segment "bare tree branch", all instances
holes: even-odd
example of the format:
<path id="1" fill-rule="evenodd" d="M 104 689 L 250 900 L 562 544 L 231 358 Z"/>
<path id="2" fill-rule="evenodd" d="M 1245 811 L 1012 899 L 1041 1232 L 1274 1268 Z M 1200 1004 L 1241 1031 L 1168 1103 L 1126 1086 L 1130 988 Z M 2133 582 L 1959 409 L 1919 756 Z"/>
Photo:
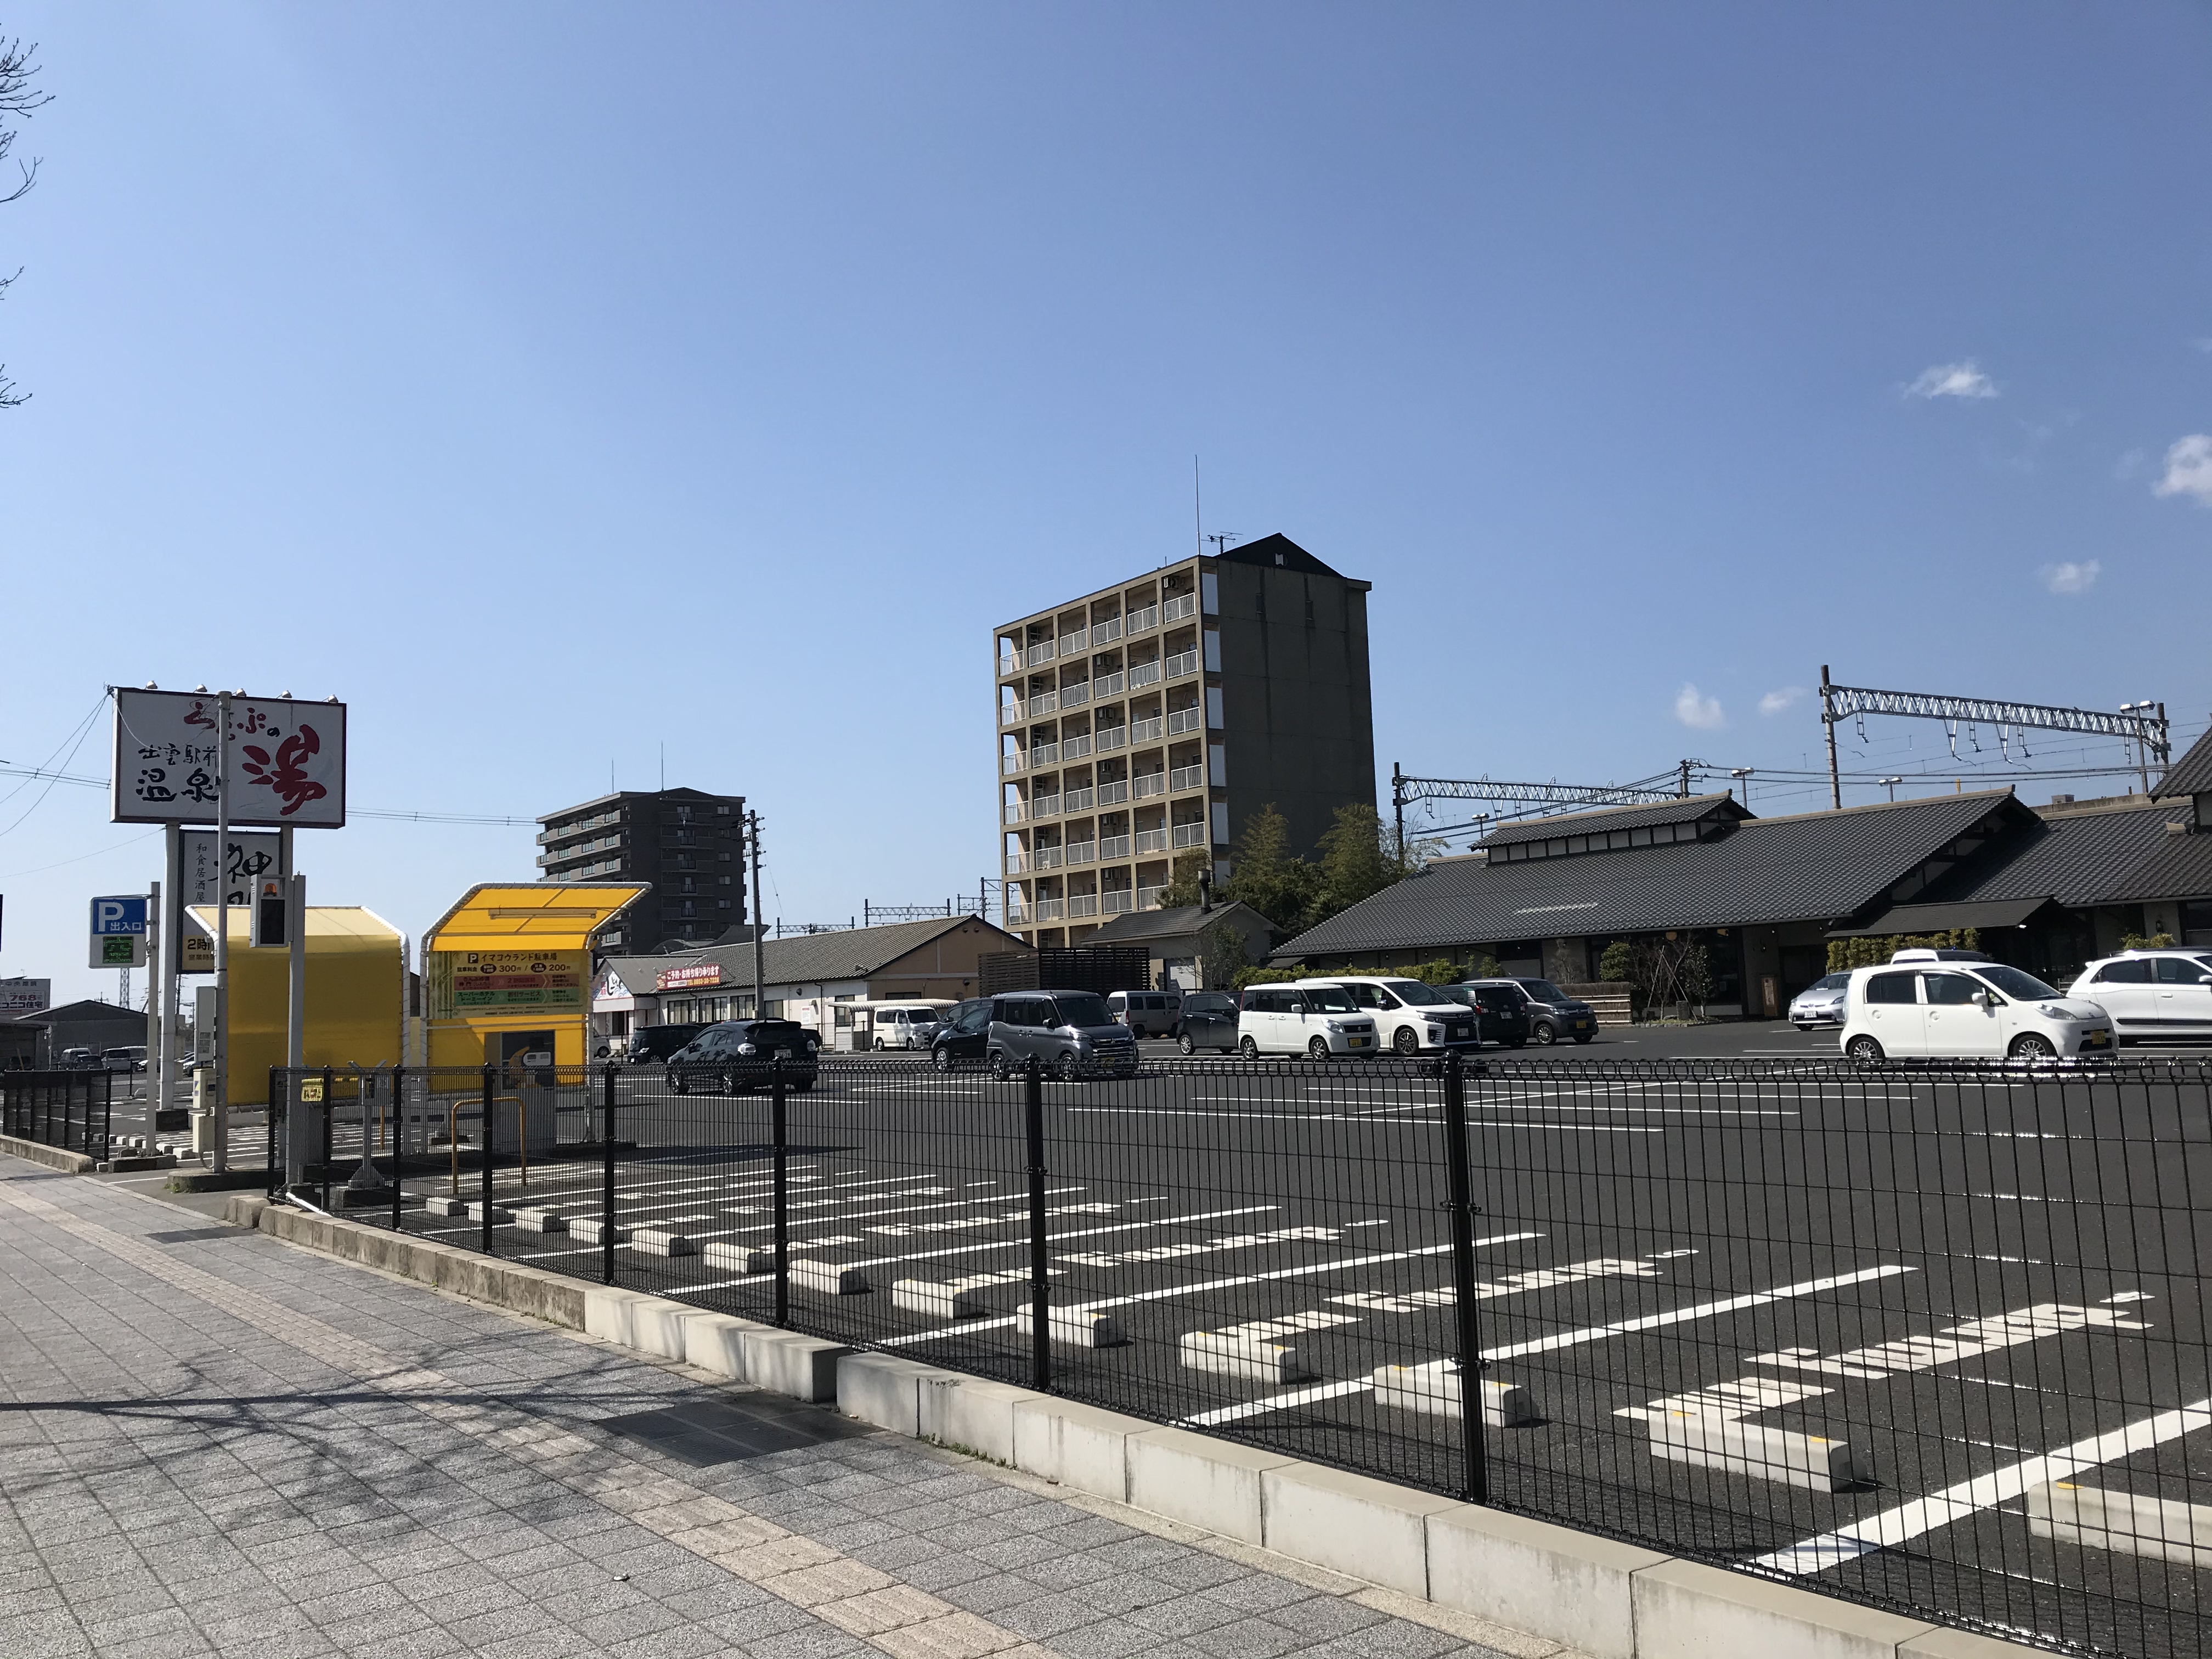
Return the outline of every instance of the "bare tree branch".
<path id="1" fill-rule="evenodd" d="M 38 49 L 35 42 L 27 47 L 17 39 L 0 41 L 0 123 L 27 118 L 53 97 L 32 83 L 40 69 L 32 61 Z M 41 161 L 35 156 L 27 162 L 15 162 L 21 182 L 9 193 L 0 196 L 0 205 L 18 200 L 33 188 Z M 15 408 L 27 401 L 31 394 L 19 392 L 0 363 L 0 409 Z M 18 135 L 15 131 L 0 128 L 0 163 L 7 160 Z M 17 271 L 0 279 L 0 299 L 21 273 L 20 266 Z"/>

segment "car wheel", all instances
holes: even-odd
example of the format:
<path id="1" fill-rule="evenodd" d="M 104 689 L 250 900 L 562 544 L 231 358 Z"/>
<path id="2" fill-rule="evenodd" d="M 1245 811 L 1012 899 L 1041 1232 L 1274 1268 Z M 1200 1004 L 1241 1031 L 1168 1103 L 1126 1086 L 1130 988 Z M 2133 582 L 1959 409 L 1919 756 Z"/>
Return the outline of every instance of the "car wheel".
<path id="1" fill-rule="evenodd" d="M 939 1046 L 933 1053 L 933 1065 L 939 1073 L 951 1073 L 955 1068 L 957 1063 L 949 1046 Z"/>
<path id="2" fill-rule="evenodd" d="M 1881 1061 L 1886 1057 L 1884 1049 L 1879 1041 L 1868 1035 L 1863 1034 L 1852 1038 L 1845 1046 L 1844 1053 L 1849 1059 L 1862 1064 L 1869 1064 Z"/>
<path id="3" fill-rule="evenodd" d="M 1401 1025 L 1395 1033 L 1393 1041 L 1393 1047 L 1399 1055 L 1409 1057 L 1416 1055 L 1419 1049 L 1419 1040 L 1411 1027 Z"/>
<path id="4" fill-rule="evenodd" d="M 1188 1032 L 1185 1031 L 1178 1037 L 1178 1046 L 1181 1052 L 1187 1057 L 1194 1054 L 1197 1045 Z"/>
<path id="5" fill-rule="evenodd" d="M 1308 1058 L 1315 1060 L 1326 1061 L 1331 1058 L 1331 1051 L 1326 1038 L 1317 1036 L 1310 1040 L 1307 1050 Z"/>
<path id="6" fill-rule="evenodd" d="M 1814 1030 L 1814 1027 L 1809 1024 L 1799 1024 L 1795 1028 L 1802 1034 L 1808 1034 Z"/>
<path id="7" fill-rule="evenodd" d="M 1249 1035 L 1243 1037 L 1238 1045 L 1238 1051 L 1244 1060 L 1256 1061 L 1261 1054 L 1255 1039 Z"/>
<path id="8" fill-rule="evenodd" d="M 666 1074 L 669 1087 L 672 1092 L 678 1095 L 687 1095 L 690 1091 L 690 1082 L 684 1073 L 671 1069 Z"/>
<path id="9" fill-rule="evenodd" d="M 2010 1046 L 2009 1055 L 2013 1059 L 2028 1060 L 2052 1060 L 2057 1057 L 2057 1047 L 2049 1038 L 2039 1033 L 2023 1033 L 2015 1038 Z"/>
<path id="10" fill-rule="evenodd" d="M 719 1092 L 733 1096 L 744 1092 L 738 1076 L 733 1072 L 726 1071 L 718 1074 L 717 1082 Z"/>
<path id="11" fill-rule="evenodd" d="M 993 1053 L 990 1057 L 989 1068 L 994 1080 L 1002 1082 L 1007 1081 L 1012 1073 L 1006 1054 L 1002 1051 Z"/>
<path id="12" fill-rule="evenodd" d="M 1505 1039 L 1506 1046 L 1516 1050 L 1523 1048 L 1528 1045 L 1526 1037 Z"/>
<path id="13" fill-rule="evenodd" d="M 1083 1069 L 1079 1057 L 1072 1052 L 1063 1052 L 1058 1058 L 1054 1068 L 1054 1075 L 1057 1080 L 1065 1084 L 1073 1084 L 1080 1079 Z"/>
<path id="14" fill-rule="evenodd" d="M 1551 1046 L 1554 1041 L 1556 1033 L 1553 1027 L 1548 1021 L 1539 1021 L 1532 1027 L 1528 1040 L 1538 1046 Z"/>

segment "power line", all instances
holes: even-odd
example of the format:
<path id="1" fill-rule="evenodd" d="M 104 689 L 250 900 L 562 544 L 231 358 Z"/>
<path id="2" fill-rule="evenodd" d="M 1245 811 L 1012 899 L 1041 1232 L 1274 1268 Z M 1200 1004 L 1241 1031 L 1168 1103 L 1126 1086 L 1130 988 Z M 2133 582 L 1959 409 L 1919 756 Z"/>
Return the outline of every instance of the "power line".
<path id="1" fill-rule="evenodd" d="M 390 821 L 459 825 L 533 826 L 540 821 L 535 817 L 465 814 L 401 809 L 380 809 L 348 806 L 348 817 Z M 42 769 L 0 767 L 0 776 L 50 780 L 50 783 L 63 783 L 106 791 L 111 788 L 111 781 Z"/>

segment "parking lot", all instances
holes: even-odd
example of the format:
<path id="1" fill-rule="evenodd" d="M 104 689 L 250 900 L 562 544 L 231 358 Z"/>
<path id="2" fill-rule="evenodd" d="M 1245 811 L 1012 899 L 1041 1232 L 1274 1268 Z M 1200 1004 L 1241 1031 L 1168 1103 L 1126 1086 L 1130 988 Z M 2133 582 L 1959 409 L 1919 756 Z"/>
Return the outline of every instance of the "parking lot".
<path id="1" fill-rule="evenodd" d="M 2212 1406 L 2197 1218 L 2212 1182 L 2205 1070 L 2167 1062 L 2083 1073 L 1854 1072 L 1829 1061 L 1738 1054 L 1722 1065 L 1592 1048 L 1497 1060 L 1468 1083 L 1480 1348 L 1517 1419 L 1484 1436 L 1492 1497 L 1535 1513 L 1883 1600 L 2157 1653 L 2197 1651 L 2205 1586 L 2192 1566 L 2031 1516 L 2058 1481 L 2139 1499 L 2212 1500 Z M 1439 1079 L 1419 1066 L 1148 1060 L 1135 1080 L 1042 1085 L 1054 1391 L 1444 1491 L 1464 1486 Z M 893 1058 L 836 1058 L 787 1108 L 790 1321 L 797 1328 L 1027 1383 L 1030 1198 L 1023 1086 Z M 773 1310 L 774 1179 L 769 1104 L 761 1097 L 672 1097 L 652 1073 L 617 1079 L 618 1281 L 755 1317 Z M 599 1278 L 605 1166 L 595 1152 L 495 1170 L 498 1253 Z M 1783 1431 L 1796 1450 L 1701 1458 L 1668 1427 L 1692 1419 Z M 482 1215 L 432 1216 L 417 1206 L 450 1183 L 413 1181 L 406 1224 L 477 1244 Z M 564 1143 L 595 1138 L 604 1097 L 575 1090 L 560 1115 Z M 1799 1481 L 1772 1461 L 1811 1449 L 1843 1478 Z M 569 1231 L 529 1232 L 501 1214 L 553 1211 Z"/>

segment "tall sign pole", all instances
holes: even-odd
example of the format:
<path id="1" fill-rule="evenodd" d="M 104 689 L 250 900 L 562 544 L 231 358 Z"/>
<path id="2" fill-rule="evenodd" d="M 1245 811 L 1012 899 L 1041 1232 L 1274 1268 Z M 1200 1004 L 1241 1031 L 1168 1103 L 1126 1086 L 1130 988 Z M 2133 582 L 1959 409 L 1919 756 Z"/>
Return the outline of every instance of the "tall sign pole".
<path id="1" fill-rule="evenodd" d="M 763 997 L 764 951 L 761 924 L 762 912 L 758 813 L 754 811 L 748 813 L 746 843 L 751 877 L 753 924 L 752 927 L 753 1017 L 764 1018 Z"/>
<path id="2" fill-rule="evenodd" d="M 229 935 L 228 893 L 219 889 L 216 909 L 215 967 L 216 1045 L 214 1048 L 214 1089 L 211 1168 L 218 1174 L 228 1170 L 228 983 Z M 231 799 L 229 787 L 232 714 L 230 695 L 227 691 L 217 698 L 218 738 L 215 782 L 218 859 L 226 858 L 229 838 Z"/>
<path id="3" fill-rule="evenodd" d="M 164 1066 L 166 1042 L 166 1003 L 163 994 L 170 956 L 176 947 L 164 907 L 170 890 L 165 882 L 153 883 L 148 910 L 149 950 L 147 999 L 149 1073 L 143 1129 L 150 1149 L 158 1121 L 157 1090 L 154 1079 Z"/>
<path id="4" fill-rule="evenodd" d="M 150 1119 L 144 1129 L 150 1148 L 163 1112 L 172 1109 L 179 1012 L 179 985 L 184 934 L 181 854 L 182 831 L 173 822 L 164 827 L 164 868 L 161 957 L 155 990 L 160 1010 L 155 1085 L 149 1092 Z"/>

